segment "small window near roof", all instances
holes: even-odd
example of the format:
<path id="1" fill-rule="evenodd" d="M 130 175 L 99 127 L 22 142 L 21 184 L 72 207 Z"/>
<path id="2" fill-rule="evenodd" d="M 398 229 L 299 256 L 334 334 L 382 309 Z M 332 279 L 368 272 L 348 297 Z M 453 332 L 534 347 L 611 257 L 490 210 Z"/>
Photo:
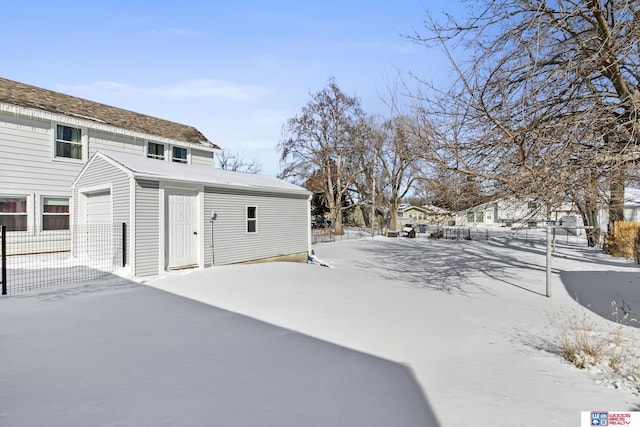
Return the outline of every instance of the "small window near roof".
<path id="1" fill-rule="evenodd" d="M 257 207 L 253 206 L 248 206 L 247 209 L 247 233 L 256 233 L 257 231 Z"/>
<path id="2" fill-rule="evenodd" d="M 163 144 L 153 143 L 154 142 L 149 142 L 148 144 L 148 148 L 147 157 L 155 159 L 164 160 L 165 158 L 165 148 Z"/>
<path id="3" fill-rule="evenodd" d="M 184 163 L 188 163 L 187 158 L 187 149 L 185 148 L 177 147 L 173 147 L 172 152 L 172 160 L 173 162 Z"/>
<path id="4" fill-rule="evenodd" d="M 4 197 L 0 196 L 0 225 L 6 226 L 7 231 L 27 231 L 27 197 Z"/>
<path id="5" fill-rule="evenodd" d="M 56 141 L 55 156 L 61 158 L 82 159 L 82 134 L 81 129 L 62 125 L 57 125 L 56 130 Z"/>

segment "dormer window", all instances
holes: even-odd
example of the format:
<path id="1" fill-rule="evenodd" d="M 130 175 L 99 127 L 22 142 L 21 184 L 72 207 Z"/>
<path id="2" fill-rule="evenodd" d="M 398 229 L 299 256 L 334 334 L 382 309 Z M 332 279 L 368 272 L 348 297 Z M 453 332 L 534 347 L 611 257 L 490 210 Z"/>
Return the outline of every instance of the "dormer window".
<path id="1" fill-rule="evenodd" d="M 165 158 L 165 145 L 156 143 L 150 142 L 149 141 L 148 146 L 147 157 L 160 160 L 164 160 Z"/>
<path id="2" fill-rule="evenodd" d="M 82 159 L 82 133 L 81 129 L 63 125 L 57 125 L 56 130 L 56 139 L 55 156 L 59 158 Z"/>
<path id="3" fill-rule="evenodd" d="M 173 147 L 172 150 L 172 160 L 173 162 L 182 163 L 188 163 L 187 154 L 188 150 L 185 148 L 177 147 Z"/>

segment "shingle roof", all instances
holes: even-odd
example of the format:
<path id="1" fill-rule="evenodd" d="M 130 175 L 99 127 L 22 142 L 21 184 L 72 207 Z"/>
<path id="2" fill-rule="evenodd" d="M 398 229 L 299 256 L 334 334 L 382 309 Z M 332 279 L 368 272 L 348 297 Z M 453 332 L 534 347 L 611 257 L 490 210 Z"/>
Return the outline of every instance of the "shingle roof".
<path id="1" fill-rule="evenodd" d="M 150 116 L 75 97 L 49 90 L 6 79 L 0 77 L 0 102 L 27 108 L 42 110 L 52 113 L 72 116 L 125 129 L 164 137 L 179 141 L 204 145 L 211 148 L 220 149 L 217 145 L 208 140 L 203 134 L 194 127 Z"/>

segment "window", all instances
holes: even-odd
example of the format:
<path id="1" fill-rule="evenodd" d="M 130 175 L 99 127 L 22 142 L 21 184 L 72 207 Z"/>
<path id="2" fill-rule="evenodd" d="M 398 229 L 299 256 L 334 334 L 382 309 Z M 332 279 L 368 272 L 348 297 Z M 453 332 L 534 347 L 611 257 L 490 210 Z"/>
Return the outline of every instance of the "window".
<path id="1" fill-rule="evenodd" d="M 7 227 L 7 231 L 27 231 L 27 201 L 26 197 L 0 197 L 0 225 L 3 225 Z"/>
<path id="2" fill-rule="evenodd" d="M 528 202 L 528 208 L 531 209 L 537 209 L 537 203 L 535 202 L 530 202 L 532 201 Z"/>
<path id="3" fill-rule="evenodd" d="M 56 134 L 56 141 L 55 156 L 74 159 L 82 159 L 82 152 L 81 129 L 62 125 L 57 125 Z"/>
<path id="4" fill-rule="evenodd" d="M 69 198 L 43 197 L 42 230 L 69 230 Z"/>
<path id="5" fill-rule="evenodd" d="M 476 222 L 483 222 L 484 220 L 484 212 L 476 212 Z"/>
<path id="6" fill-rule="evenodd" d="M 474 212 L 468 212 L 467 215 L 467 221 L 469 222 L 473 222 L 474 220 Z"/>
<path id="7" fill-rule="evenodd" d="M 257 231 L 257 207 L 253 206 L 249 206 L 248 208 L 247 206 L 247 233 L 256 233 Z"/>
<path id="8" fill-rule="evenodd" d="M 172 161 L 174 162 L 183 163 L 187 163 L 187 148 L 173 147 L 172 152 Z"/>
<path id="9" fill-rule="evenodd" d="M 154 142 L 149 142 L 148 144 L 148 148 L 147 157 L 155 159 L 164 160 L 165 158 L 165 148 L 163 144 L 153 143 Z"/>

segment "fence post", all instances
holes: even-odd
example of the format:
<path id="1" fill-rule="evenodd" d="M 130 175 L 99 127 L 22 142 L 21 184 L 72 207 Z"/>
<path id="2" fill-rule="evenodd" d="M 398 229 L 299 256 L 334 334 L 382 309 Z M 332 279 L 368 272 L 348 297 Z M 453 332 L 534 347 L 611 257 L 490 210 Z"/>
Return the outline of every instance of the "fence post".
<path id="1" fill-rule="evenodd" d="M 1 270 L 2 295 L 7 295 L 6 270 L 6 226 L 2 225 L 0 228 L 0 236 L 1 242 L 0 246 Z"/>
<path id="2" fill-rule="evenodd" d="M 127 251 L 127 245 L 126 247 L 127 239 L 127 227 L 125 222 L 123 222 L 122 225 L 122 267 L 126 267 Z"/>

